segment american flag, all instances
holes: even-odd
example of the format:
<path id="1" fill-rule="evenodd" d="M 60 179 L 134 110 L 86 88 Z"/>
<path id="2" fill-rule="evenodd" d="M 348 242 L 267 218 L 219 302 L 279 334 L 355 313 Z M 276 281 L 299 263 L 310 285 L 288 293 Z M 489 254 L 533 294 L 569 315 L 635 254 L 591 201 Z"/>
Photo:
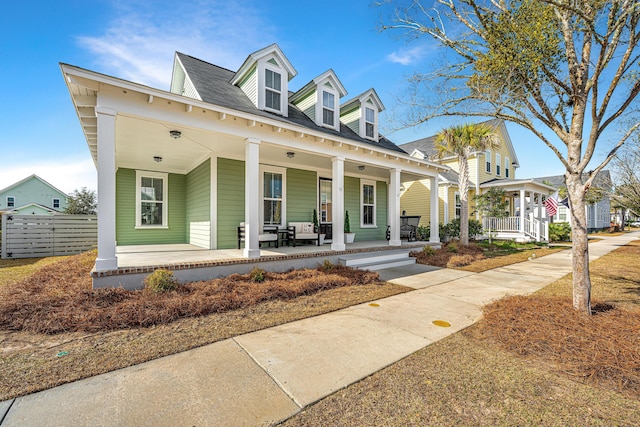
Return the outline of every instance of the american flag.
<path id="1" fill-rule="evenodd" d="M 557 190 L 555 193 L 548 197 L 547 197 L 543 203 L 546 210 L 546 212 L 549 217 L 553 216 L 557 213 L 558 207 L 558 202 L 557 200 L 558 194 Z"/>

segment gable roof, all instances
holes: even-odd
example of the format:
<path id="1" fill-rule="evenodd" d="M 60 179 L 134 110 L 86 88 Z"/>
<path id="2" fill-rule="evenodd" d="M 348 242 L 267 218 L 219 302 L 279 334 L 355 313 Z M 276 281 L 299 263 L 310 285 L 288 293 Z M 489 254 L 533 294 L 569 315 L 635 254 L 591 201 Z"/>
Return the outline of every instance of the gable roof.
<path id="1" fill-rule="evenodd" d="M 363 138 L 340 122 L 340 132 L 326 127 L 319 126 L 291 102 L 288 106 L 288 117 L 258 109 L 238 86 L 234 86 L 231 82 L 236 73 L 232 71 L 182 53 L 175 52 L 203 102 L 213 104 L 294 125 L 305 127 L 315 131 L 350 139 L 362 143 L 402 153 L 406 152 L 381 135 L 378 141 Z"/>
<path id="2" fill-rule="evenodd" d="M 287 72 L 287 77 L 289 81 L 298 74 L 293 66 L 276 43 L 275 43 L 249 55 L 230 81 L 234 85 L 241 81 L 245 74 L 250 71 L 255 63 L 265 56 L 272 54 L 278 58 Z"/>
<path id="3" fill-rule="evenodd" d="M 0 193 L 3 193 L 8 191 L 30 180 L 35 179 L 40 181 L 45 185 L 47 186 L 66 197 L 68 195 L 35 174 L 33 174 L 15 183 L 10 185 L 3 189 L 0 189 Z"/>
<path id="4" fill-rule="evenodd" d="M 351 108 L 353 104 L 360 103 L 364 102 L 367 98 L 371 97 L 375 106 L 379 112 L 383 111 L 385 108 L 376 92 L 372 87 L 364 92 L 345 102 L 340 106 L 341 114 L 345 110 Z"/>
<path id="5" fill-rule="evenodd" d="M 424 158 L 432 161 L 437 153 L 435 147 L 437 135 L 433 135 L 400 145 L 401 148 L 412 155 L 417 151 L 424 156 Z M 503 120 L 497 119 L 492 119 L 477 124 L 485 124 L 492 127 L 498 131 L 501 135 L 506 147 L 510 154 L 510 160 L 515 167 L 519 167 L 519 161 Z"/>
<path id="6" fill-rule="evenodd" d="M 335 87 L 334 88 L 338 93 L 340 98 L 346 95 L 346 90 L 332 69 L 330 69 L 320 75 L 309 82 L 300 89 L 290 96 L 289 99 L 292 103 L 296 103 L 302 98 L 308 94 L 316 90 L 317 86 L 326 79 L 334 83 Z"/>
<path id="7" fill-rule="evenodd" d="M 14 207 L 7 210 L 5 212 L 11 213 L 12 212 L 18 212 L 31 207 L 37 207 L 53 214 L 58 214 L 62 213 L 62 211 L 54 209 L 38 203 L 28 203 L 28 204 L 18 207 Z"/>
<path id="8" fill-rule="evenodd" d="M 611 188 L 612 184 L 611 176 L 609 170 L 600 170 L 596 176 L 593 181 L 592 186 L 603 189 L 607 189 Z M 549 176 L 533 178 L 536 182 L 547 183 L 557 189 L 566 186 L 565 181 L 565 175 L 555 175 L 553 176 Z M 588 179 L 589 175 L 588 173 L 583 173 L 582 178 L 583 184 Z"/>

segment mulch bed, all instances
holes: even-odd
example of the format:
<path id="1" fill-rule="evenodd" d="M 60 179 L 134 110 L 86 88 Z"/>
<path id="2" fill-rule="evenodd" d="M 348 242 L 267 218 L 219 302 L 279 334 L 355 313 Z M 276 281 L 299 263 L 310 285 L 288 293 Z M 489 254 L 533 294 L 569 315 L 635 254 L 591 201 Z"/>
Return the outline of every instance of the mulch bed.
<path id="1" fill-rule="evenodd" d="M 521 356 L 545 360 L 562 372 L 575 379 L 607 386 L 617 391 L 629 392 L 640 397 L 640 312 L 626 310 L 606 304 L 594 302 L 592 306 L 594 315 L 588 316 L 578 314 L 574 309 L 570 298 L 532 295 L 507 297 L 484 307 L 484 318 L 479 326 L 482 336 L 496 341 L 504 348 Z"/>
<path id="2" fill-rule="evenodd" d="M 410 253 L 411 256 L 416 258 L 416 262 L 423 264 L 446 268 L 451 268 L 464 266 L 478 260 L 484 259 L 483 249 L 476 245 L 460 245 L 455 242 L 450 242 L 442 245 L 442 248 L 434 251 L 424 252 L 426 251 L 415 251 Z"/>
<path id="3" fill-rule="evenodd" d="M 177 290 L 158 294 L 143 290 L 131 291 L 119 288 L 92 289 L 89 273 L 95 259 L 95 253 L 86 253 L 45 267 L 24 281 L 0 289 L 0 329 L 15 331 L 20 330 L 39 333 L 52 334 L 77 331 L 92 332 L 144 327 L 171 322 L 180 318 L 202 316 L 251 306 L 261 302 L 276 299 L 287 300 L 321 291 L 340 287 L 375 283 L 379 282 L 379 274 L 337 266 L 313 270 L 296 270 L 285 273 L 266 273 L 264 282 L 253 282 L 250 275 L 233 275 L 219 279 L 184 284 Z M 65 278 L 60 281 L 52 278 Z"/>

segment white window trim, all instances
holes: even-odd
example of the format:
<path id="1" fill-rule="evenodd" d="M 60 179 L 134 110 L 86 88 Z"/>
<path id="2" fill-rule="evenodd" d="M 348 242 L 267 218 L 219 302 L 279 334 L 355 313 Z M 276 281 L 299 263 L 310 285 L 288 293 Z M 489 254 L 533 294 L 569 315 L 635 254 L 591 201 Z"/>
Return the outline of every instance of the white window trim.
<path id="1" fill-rule="evenodd" d="M 52 208 L 57 209 L 59 209 L 61 206 L 61 199 L 59 198 L 53 198 L 52 201 Z M 58 205 L 56 208 L 56 199 L 58 201 Z"/>
<path id="2" fill-rule="evenodd" d="M 377 228 L 377 185 L 376 181 L 370 180 L 361 179 L 360 182 L 360 228 Z M 373 191 L 374 200 L 373 207 L 373 224 L 364 224 L 364 219 L 363 210 L 364 204 L 363 200 L 364 196 L 364 185 L 369 185 L 373 186 Z"/>
<path id="3" fill-rule="evenodd" d="M 286 187 L 287 189 L 286 183 L 287 169 L 280 167 L 261 165 L 260 168 L 260 201 L 261 199 L 260 208 L 259 218 L 260 224 L 260 229 L 264 224 L 264 173 L 267 172 L 281 174 L 282 176 L 282 207 L 281 222 L 278 227 L 284 227 L 287 225 L 286 212 L 286 193 L 287 195 Z"/>
<path id="4" fill-rule="evenodd" d="M 507 157 L 505 157 L 505 162 L 504 166 L 505 170 L 505 176 L 506 178 L 510 178 L 510 159 Z"/>
<path id="5" fill-rule="evenodd" d="M 15 196 L 6 196 L 6 206 L 9 207 L 15 208 Z M 9 203 L 9 199 L 12 199 L 12 204 L 10 207 Z"/>
<path id="6" fill-rule="evenodd" d="M 361 135 L 363 138 L 375 141 L 378 141 L 378 111 L 373 105 L 369 106 L 365 101 L 361 106 L 361 118 L 362 116 L 361 125 Z M 366 131 L 366 124 L 372 122 L 367 122 L 366 117 L 366 110 L 367 108 L 371 109 L 374 113 L 374 119 L 373 123 L 374 127 L 373 133 L 373 137 L 367 136 Z"/>
<path id="7" fill-rule="evenodd" d="M 287 71 L 268 62 L 267 61 L 272 58 L 270 56 L 263 59 L 257 68 L 258 68 L 258 108 L 262 110 L 279 114 L 286 117 L 287 113 L 286 108 L 288 104 L 288 82 L 285 76 Z M 267 89 L 266 82 L 266 71 L 267 69 L 279 74 L 281 79 L 280 100 L 280 109 L 278 110 L 270 108 L 266 106 L 266 93 Z M 269 90 L 273 90 L 270 87 Z"/>
<path id="8" fill-rule="evenodd" d="M 317 105 L 316 116 L 319 118 L 318 123 L 321 126 L 335 130 L 339 130 L 339 125 L 340 121 L 339 114 L 339 97 L 338 93 L 334 90 L 323 85 L 318 87 L 317 96 L 318 97 L 316 105 Z M 324 108 L 323 96 L 323 92 L 331 93 L 334 97 L 333 109 L 334 119 L 334 123 L 335 124 L 331 125 L 324 123 L 324 116 L 323 112 Z"/>
<path id="9" fill-rule="evenodd" d="M 168 173 L 153 172 L 136 170 L 136 224 L 135 229 L 147 230 L 148 229 L 168 229 L 168 205 L 169 201 L 168 186 Z M 141 178 L 143 177 L 163 179 L 163 200 L 162 215 L 163 221 L 162 225 L 142 225 L 141 220 Z"/>
<path id="10" fill-rule="evenodd" d="M 502 162 L 501 155 L 498 153 L 495 154 L 496 160 L 495 158 L 496 170 L 496 176 L 501 176 L 501 165 L 502 167 L 501 160 Z"/>
<path id="11" fill-rule="evenodd" d="M 485 172 L 487 173 L 491 173 L 492 171 L 492 154 L 491 150 L 486 150 L 485 153 Z"/>
<path id="12" fill-rule="evenodd" d="M 454 219 L 458 219 L 461 218 L 461 202 L 460 195 L 459 191 L 455 191 L 454 194 Z M 459 213 L 455 212 L 459 210 Z"/>

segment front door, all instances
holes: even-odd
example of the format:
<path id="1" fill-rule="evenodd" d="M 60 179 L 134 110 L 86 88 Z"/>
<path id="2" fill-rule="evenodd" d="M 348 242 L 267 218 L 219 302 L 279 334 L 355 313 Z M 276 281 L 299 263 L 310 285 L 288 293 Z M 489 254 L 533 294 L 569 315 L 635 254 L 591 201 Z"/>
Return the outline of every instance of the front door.
<path id="1" fill-rule="evenodd" d="M 332 239 L 332 180 L 325 178 L 319 178 L 319 218 L 320 232 L 326 234 L 325 240 L 329 240 Z"/>

